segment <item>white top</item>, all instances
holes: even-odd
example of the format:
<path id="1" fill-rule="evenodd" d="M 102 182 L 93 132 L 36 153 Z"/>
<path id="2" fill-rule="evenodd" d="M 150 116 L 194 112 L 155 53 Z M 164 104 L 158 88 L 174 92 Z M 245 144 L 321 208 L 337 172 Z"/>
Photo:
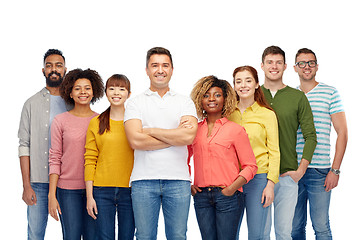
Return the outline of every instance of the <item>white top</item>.
<path id="1" fill-rule="evenodd" d="M 310 104 L 313 114 L 317 137 L 317 143 L 316 148 L 313 155 L 311 163 L 307 168 L 330 168 L 331 166 L 330 152 L 331 148 L 330 142 L 331 122 L 331 115 L 340 112 L 344 112 L 344 108 L 339 94 L 336 88 L 330 86 L 323 83 L 319 83 L 319 84 L 306 94 Z M 297 133 L 297 144 L 296 148 L 298 156 L 298 162 L 300 162 L 304 146 L 304 140 L 300 127 Z M 300 87 L 297 88 L 300 90 Z"/>
<path id="2" fill-rule="evenodd" d="M 153 92 L 149 89 L 143 93 L 129 100 L 125 111 L 124 122 L 130 119 L 137 119 L 141 120 L 143 128 L 151 128 L 174 129 L 178 127 L 182 116 L 192 116 L 196 117 L 196 111 L 195 106 L 190 98 L 176 93 L 170 90 L 161 98 L 157 92 Z M 173 146 L 163 149 L 150 151 L 138 150 L 134 150 L 134 165 L 131 177 L 130 182 L 138 180 L 162 179 L 173 180 L 191 180 L 187 161 L 188 153 L 187 146 Z"/>

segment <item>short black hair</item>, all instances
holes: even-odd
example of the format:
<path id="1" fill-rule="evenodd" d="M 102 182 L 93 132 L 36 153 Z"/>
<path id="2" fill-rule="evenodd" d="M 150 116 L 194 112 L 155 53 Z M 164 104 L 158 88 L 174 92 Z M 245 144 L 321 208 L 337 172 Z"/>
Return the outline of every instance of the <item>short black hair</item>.
<path id="1" fill-rule="evenodd" d="M 60 55 L 64 60 L 65 63 L 65 57 L 63 55 L 62 51 L 61 51 L 57 49 L 50 49 L 45 53 L 44 58 L 44 64 L 46 59 L 46 58 L 51 55 Z"/>

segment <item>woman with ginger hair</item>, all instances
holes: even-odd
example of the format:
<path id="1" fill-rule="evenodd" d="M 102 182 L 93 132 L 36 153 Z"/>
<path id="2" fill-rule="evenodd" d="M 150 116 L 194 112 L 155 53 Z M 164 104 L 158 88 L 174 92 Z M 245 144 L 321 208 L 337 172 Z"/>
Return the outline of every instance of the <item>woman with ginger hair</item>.
<path id="1" fill-rule="evenodd" d="M 248 239 L 270 239 L 270 232 L 264 233 L 265 229 L 266 220 L 270 212 L 270 206 L 274 199 L 274 185 L 278 182 L 280 162 L 280 156 L 278 136 L 278 125 L 275 113 L 267 103 L 260 87 L 257 72 L 252 66 L 243 66 L 235 69 L 233 73 L 234 83 L 234 88 L 238 99 L 237 107 L 228 119 L 244 127 L 249 137 L 250 143 L 255 154 L 258 170 L 253 179 L 244 186 L 244 206 L 246 210 L 248 233 Z M 240 229 L 241 220 L 239 226 Z"/>

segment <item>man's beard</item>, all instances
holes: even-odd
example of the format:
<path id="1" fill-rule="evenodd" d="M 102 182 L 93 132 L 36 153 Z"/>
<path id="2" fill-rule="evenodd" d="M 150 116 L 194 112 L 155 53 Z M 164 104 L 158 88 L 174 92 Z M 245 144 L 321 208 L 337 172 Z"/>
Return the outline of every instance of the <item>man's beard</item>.
<path id="1" fill-rule="evenodd" d="M 60 86 L 61 82 L 62 84 L 63 78 L 62 76 L 61 78 L 61 74 L 56 72 L 57 71 L 52 71 L 52 72 L 47 75 L 49 76 L 45 76 L 46 80 L 46 82 L 47 86 L 52 87 L 56 87 Z M 58 80 L 53 80 L 52 81 L 51 76 L 54 74 L 58 76 Z"/>

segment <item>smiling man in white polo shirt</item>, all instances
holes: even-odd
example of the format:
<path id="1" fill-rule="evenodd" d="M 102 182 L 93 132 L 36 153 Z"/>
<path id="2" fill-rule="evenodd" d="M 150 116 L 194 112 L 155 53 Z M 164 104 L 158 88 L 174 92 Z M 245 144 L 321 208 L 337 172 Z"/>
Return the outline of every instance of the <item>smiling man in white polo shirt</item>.
<path id="1" fill-rule="evenodd" d="M 189 97 L 185 97 L 170 90 L 169 85 L 173 70 L 172 56 L 166 48 L 156 47 L 148 50 L 146 62 L 146 72 L 150 80 L 150 88 L 143 93 L 129 100 L 124 116 L 125 129 L 129 142 L 134 151 L 134 165 L 130 181 L 132 188 L 132 198 L 135 221 L 135 225 L 137 229 L 136 236 L 138 240 L 147 239 L 157 239 L 157 227 L 160 207 L 162 206 L 164 216 L 165 228 L 167 239 L 186 239 L 187 222 L 190 203 L 191 192 L 189 168 L 187 162 L 187 145 L 192 143 L 197 131 L 197 122 L 195 106 Z"/>

